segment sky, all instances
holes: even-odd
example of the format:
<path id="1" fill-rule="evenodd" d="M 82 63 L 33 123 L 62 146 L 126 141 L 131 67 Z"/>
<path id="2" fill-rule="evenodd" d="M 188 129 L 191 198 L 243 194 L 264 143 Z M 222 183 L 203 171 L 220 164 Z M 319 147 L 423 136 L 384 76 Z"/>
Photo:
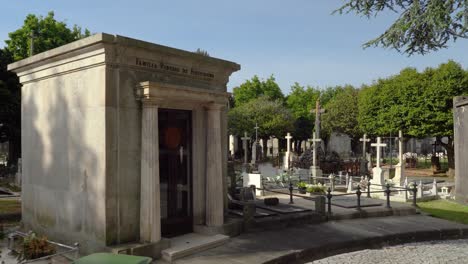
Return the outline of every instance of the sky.
<path id="1" fill-rule="evenodd" d="M 93 33 L 102 32 L 130 37 L 190 51 L 195 51 L 198 47 L 209 52 L 210 56 L 233 61 L 241 65 L 241 70 L 232 75 L 228 84 L 228 91 L 255 75 L 265 79 L 273 74 L 285 94 L 289 93 L 291 85 L 297 82 L 302 85 L 309 85 L 320 88 L 349 84 L 357 86 L 396 74 L 405 67 L 415 67 L 419 70 L 438 65 L 452 59 L 461 64 L 464 68 L 468 68 L 468 40 L 462 39 L 450 44 L 449 48 L 425 55 L 414 55 L 409 57 L 394 50 L 390 50 L 379 47 L 363 49 L 362 44 L 384 32 L 398 15 L 388 12 L 371 19 L 352 14 L 340 15 L 331 13 L 344 2 L 340 0 L 238 0 L 234 1 L 220 0 L 198 0 L 194 1 L 170 0 L 92 0 L 69 1 L 57 0 L 16 0 L 2 2 L 2 15 L 0 19 L 0 48 L 3 44 L 9 33 L 21 27 L 27 14 L 33 14 L 46 16 L 49 11 L 54 11 L 57 20 L 66 22 L 70 27 L 75 24 L 88 29 Z"/>

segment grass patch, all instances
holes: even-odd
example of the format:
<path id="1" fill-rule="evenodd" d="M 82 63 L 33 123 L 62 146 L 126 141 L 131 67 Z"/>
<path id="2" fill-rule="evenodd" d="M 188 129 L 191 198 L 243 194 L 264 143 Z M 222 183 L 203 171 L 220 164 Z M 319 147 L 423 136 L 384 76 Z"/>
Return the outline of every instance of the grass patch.
<path id="1" fill-rule="evenodd" d="M 3 213 L 21 213 L 21 202 L 18 200 L 9 200 L 3 199 L 5 200 L 0 200 L 0 214 Z"/>
<path id="2" fill-rule="evenodd" d="M 432 200 L 434 201 L 422 202 L 418 203 L 418 205 L 422 211 L 430 214 L 435 217 L 457 222 L 461 223 L 468 224 L 468 207 L 451 201 L 445 200 Z"/>

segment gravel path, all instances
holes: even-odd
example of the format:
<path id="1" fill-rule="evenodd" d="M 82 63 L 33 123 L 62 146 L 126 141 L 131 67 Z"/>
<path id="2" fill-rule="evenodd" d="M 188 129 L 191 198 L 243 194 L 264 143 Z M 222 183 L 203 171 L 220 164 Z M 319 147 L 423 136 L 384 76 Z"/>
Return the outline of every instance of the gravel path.
<path id="1" fill-rule="evenodd" d="M 308 264 L 330 264 L 334 263 L 351 264 L 373 263 L 386 264 L 404 263 L 419 264 L 442 264 L 446 263 L 455 264 L 463 264 L 468 263 L 468 239 L 463 239 L 459 240 L 436 241 L 417 243 L 411 243 L 395 246 L 385 247 L 381 249 L 371 250 L 365 250 L 337 255 L 311 262 Z"/>

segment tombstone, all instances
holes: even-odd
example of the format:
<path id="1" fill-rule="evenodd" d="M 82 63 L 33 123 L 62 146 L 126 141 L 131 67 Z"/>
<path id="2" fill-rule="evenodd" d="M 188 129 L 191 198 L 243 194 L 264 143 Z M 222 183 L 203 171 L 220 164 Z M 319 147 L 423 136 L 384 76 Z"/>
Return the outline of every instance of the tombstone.
<path id="1" fill-rule="evenodd" d="M 122 36 L 100 33 L 10 64 L 8 70 L 17 74 L 22 84 L 21 101 L 22 130 L 21 139 L 23 145 L 22 160 L 22 224 L 24 228 L 67 244 L 80 243 L 80 247 L 89 253 L 115 246 L 124 251 L 130 250 L 127 242 L 141 242 L 150 256 L 155 257 L 161 254 L 160 249 L 166 242 L 162 238 L 192 232 L 195 225 L 209 233 L 219 232 L 225 224 L 225 212 L 228 141 L 228 134 L 226 125 L 228 100 L 227 83 L 231 74 L 240 69 L 240 64 Z"/>
<path id="2" fill-rule="evenodd" d="M 404 144 L 404 140 L 402 131 L 400 129 L 398 138 L 399 144 L 399 148 L 398 159 L 399 161 L 397 165 L 395 165 L 395 175 L 393 179 L 393 181 L 396 185 L 397 186 L 403 186 L 403 180 L 405 176 L 405 168 L 406 160 L 405 160 L 403 155 L 404 151 L 403 148 Z"/>
<path id="3" fill-rule="evenodd" d="M 307 150 L 311 148 L 311 145 L 309 141 L 307 141 L 309 140 L 305 141 L 305 149 Z"/>
<path id="4" fill-rule="evenodd" d="M 20 157 L 18 160 L 18 165 L 17 172 L 15 176 L 15 183 L 17 186 L 21 186 L 22 170 L 22 160 Z"/>
<path id="5" fill-rule="evenodd" d="M 438 191 L 437 182 L 435 178 L 434 178 L 432 187 L 431 192 L 433 196 L 437 196 L 438 195 Z"/>
<path id="6" fill-rule="evenodd" d="M 290 162 L 292 161 L 291 150 L 291 140 L 293 137 L 289 134 L 291 133 L 287 133 L 287 136 L 285 138 L 287 141 L 287 151 L 286 151 L 283 163 L 284 165 L 284 169 L 287 170 L 290 168 Z"/>
<path id="7" fill-rule="evenodd" d="M 272 153 L 273 143 L 271 138 L 267 140 L 267 151 L 266 156 L 268 157 L 272 157 Z"/>
<path id="8" fill-rule="evenodd" d="M 340 157 L 342 159 L 346 160 L 350 158 L 350 155 L 352 151 L 351 148 L 351 138 L 349 135 L 342 133 L 332 132 L 329 139 L 327 147 L 327 151 L 331 153 L 332 152 L 336 152 Z"/>
<path id="9" fill-rule="evenodd" d="M 371 183 L 376 185 L 371 185 L 371 189 L 382 190 L 386 188 L 382 185 L 385 185 L 384 172 L 382 168 L 380 167 L 380 163 L 381 147 L 386 147 L 386 143 L 381 143 L 381 138 L 377 136 L 377 142 L 371 144 L 372 147 L 376 147 L 376 165 L 377 166 L 372 169 L 373 173 L 373 177 L 371 181 Z"/>
<path id="10" fill-rule="evenodd" d="M 366 148 L 367 143 L 371 141 L 369 140 L 371 139 L 367 138 L 367 134 L 364 134 L 362 139 L 361 137 L 358 141 L 362 142 L 363 147 L 362 158 L 360 164 L 360 171 L 361 175 L 367 175 L 368 171 L 368 163 L 370 163 L 369 159 L 367 159 L 367 155 Z"/>
<path id="11" fill-rule="evenodd" d="M 243 142 L 244 158 L 244 165 L 247 164 L 248 156 L 248 145 L 247 141 L 250 141 L 250 137 L 247 136 L 247 132 L 244 132 L 244 137 L 241 138 L 242 142 Z"/>
<path id="12" fill-rule="evenodd" d="M 366 153 L 367 168 L 369 172 L 370 171 L 373 169 L 373 165 L 371 157 L 371 154 L 370 153 Z"/>
<path id="13" fill-rule="evenodd" d="M 230 135 L 229 138 L 229 152 L 231 157 L 234 157 L 236 149 L 235 147 L 237 142 L 236 143 L 237 139 L 236 136 L 232 135 Z"/>
<path id="14" fill-rule="evenodd" d="M 347 188 L 347 193 L 351 193 L 355 192 L 353 190 L 353 177 L 349 177 L 349 182 Z"/>
<path id="15" fill-rule="evenodd" d="M 276 157 L 279 155 L 279 142 L 277 138 L 273 138 L 272 141 L 272 154 L 275 158 Z"/>
<path id="16" fill-rule="evenodd" d="M 261 189 L 263 188 L 262 179 L 262 175 L 259 173 L 244 173 L 243 176 L 243 187 L 250 187 L 251 185 L 255 185 L 256 188 L 260 188 Z M 256 196 L 262 196 L 263 191 L 261 190 L 256 189 L 255 192 Z"/>
<path id="17" fill-rule="evenodd" d="M 424 187 L 422 182 L 420 179 L 419 184 L 417 188 L 417 196 L 421 198 L 424 196 Z"/>
<path id="18" fill-rule="evenodd" d="M 252 145 L 251 163 L 253 166 L 256 163 L 257 157 L 257 142 L 254 142 Z"/>
<path id="19" fill-rule="evenodd" d="M 306 141 L 301 141 L 300 148 L 301 152 L 305 152 L 306 148 Z"/>

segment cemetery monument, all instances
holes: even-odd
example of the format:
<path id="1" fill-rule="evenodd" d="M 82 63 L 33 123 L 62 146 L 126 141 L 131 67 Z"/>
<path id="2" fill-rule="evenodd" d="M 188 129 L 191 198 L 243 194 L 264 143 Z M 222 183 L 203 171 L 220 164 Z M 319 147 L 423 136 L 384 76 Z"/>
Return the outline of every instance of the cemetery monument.
<path id="1" fill-rule="evenodd" d="M 83 253 L 105 250 L 112 246 L 136 243 L 149 255 L 158 256 L 164 237 L 175 236 L 203 228 L 218 232 L 223 229 L 226 191 L 228 142 L 226 113 L 228 101 L 227 84 L 232 73 L 240 69 L 240 65 L 228 61 L 125 37 L 102 33 L 91 36 L 8 65 L 8 70 L 15 72 L 20 77 L 22 99 L 22 220 L 25 228 L 65 243 L 79 242 Z"/>

